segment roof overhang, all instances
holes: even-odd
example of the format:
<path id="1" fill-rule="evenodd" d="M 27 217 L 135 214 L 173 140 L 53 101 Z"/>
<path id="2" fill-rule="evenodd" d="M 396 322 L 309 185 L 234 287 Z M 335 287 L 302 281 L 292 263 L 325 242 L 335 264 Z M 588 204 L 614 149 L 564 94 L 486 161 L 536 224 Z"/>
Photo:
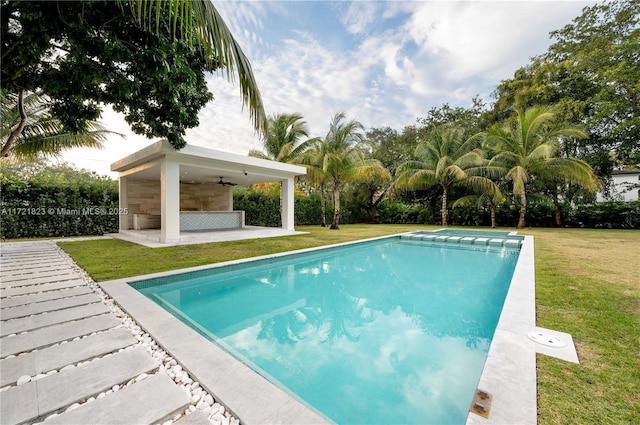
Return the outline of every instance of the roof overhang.
<path id="1" fill-rule="evenodd" d="M 164 159 L 179 164 L 180 168 L 180 181 L 187 183 L 217 183 L 222 176 L 224 181 L 242 185 L 277 181 L 306 174 L 305 167 L 288 164 L 225 152 L 197 146 L 188 145 L 179 151 L 174 148 L 166 141 L 158 141 L 111 164 L 111 170 L 119 173 L 120 177 L 129 177 L 133 179 L 145 179 L 149 180 L 160 179 L 161 164 Z"/>

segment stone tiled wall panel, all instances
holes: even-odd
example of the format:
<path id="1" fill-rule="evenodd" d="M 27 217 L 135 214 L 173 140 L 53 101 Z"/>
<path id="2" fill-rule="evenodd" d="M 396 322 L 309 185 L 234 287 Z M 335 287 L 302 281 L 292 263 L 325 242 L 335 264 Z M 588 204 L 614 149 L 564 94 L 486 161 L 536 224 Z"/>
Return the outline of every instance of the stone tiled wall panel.
<path id="1" fill-rule="evenodd" d="M 223 186 L 216 184 L 194 184 L 180 183 L 180 190 L 181 193 L 180 206 L 181 211 L 232 211 L 232 198 L 231 194 L 232 188 L 228 186 Z"/>
<path id="2" fill-rule="evenodd" d="M 222 186 L 215 184 L 192 184 L 180 183 L 180 211 L 232 211 L 232 188 L 227 186 Z M 160 180 L 130 180 L 128 183 L 128 206 L 130 214 L 150 214 L 154 215 L 161 214 L 161 205 Z"/>
<path id="3" fill-rule="evenodd" d="M 130 180 L 127 182 L 129 218 L 134 214 L 152 214 L 156 215 L 161 214 L 161 201 L 160 180 Z"/>

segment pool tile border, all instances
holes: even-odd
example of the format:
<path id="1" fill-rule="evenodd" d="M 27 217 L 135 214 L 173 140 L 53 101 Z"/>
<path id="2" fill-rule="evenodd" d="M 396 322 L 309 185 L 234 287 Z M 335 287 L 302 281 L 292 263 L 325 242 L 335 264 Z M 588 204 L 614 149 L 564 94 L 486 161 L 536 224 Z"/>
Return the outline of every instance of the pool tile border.
<path id="1" fill-rule="evenodd" d="M 176 274 L 198 272 L 213 268 L 238 265 L 253 260 L 277 261 L 285 257 L 364 242 L 356 241 L 332 245 L 195 267 L 98 283 L 123 309 L 171 355 L 220 403 L 245 424 L 289 423 L 320 424 L 332 423 L 329 419 L 269 381 L 189 327 L 131 286 L 136 281 L 153 279 L 162 280 Z M 493 394 L 492 408 L 488 419 L 469 412 L 466 425 L 515 423 L 522 424 L 535 424 L 537 420 L 535 345 L 525 334 L 535 328 L 535 289 L 533 236 L 525 237 L 507 296 L 479 383 L 478 387 Z M 401 235 L 393 235 L 365 240 L 372 241 L 397 237 Z"/>

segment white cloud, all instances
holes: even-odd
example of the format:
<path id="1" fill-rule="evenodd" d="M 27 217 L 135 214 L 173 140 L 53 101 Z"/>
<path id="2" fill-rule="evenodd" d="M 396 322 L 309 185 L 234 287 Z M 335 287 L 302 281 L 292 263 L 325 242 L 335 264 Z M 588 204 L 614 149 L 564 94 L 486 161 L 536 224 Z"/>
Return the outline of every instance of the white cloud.
<path id="1" fill-rule="evenodd" d="M 587 3 L 571 1 L 552 2 L 361 2 L 329 4 L 318 2 L 257 1 L 216 1 L 215 5 L 251 61 L 267 113 L 300 112 L 308 123 L 312 136 L 325 136 L 330 118 L 337 112 L 345 111 L 350 118 L 359 119 L 367 128 L 389 126 L 400 129 L 415 122 L 415 118 L 446 102 L 455 105 L 468 105 L 474 95 L 479 94 L 488 102 L 490 93 L 501 80 L 510 77 L 517 68 L 526 64 L 531 56 L 543 53 L 550 43 L 548 33 L 569 23 Z M 228 83 L 223 77 L 213 76 L 208 81 L 215 98 L 200 113 L 200 126 L 187 132 L 188 143 L 244 154 L 262 144 L 252 127 L 247 109 L 243 111 L 237 82 Z M 138 136 L 130 136 L 126 142 L 110 141 L 106 152 L 90 154 L 107 164 L 151 142 Z M 109 114 L 104 119 L 111 129 L 130 133 L 122 119 Z M 312 22 L 305 19 L 335 19 L 331 21 Z M 68 157 L 75 162 L 79 154 L 71 153 Z"/>
<path id="2" fill-rule="evenodd" d="M 247 154 L 250 150 L 261 146 L 260 138 L 253 129 L 247 109 L 242 107 L 242 103 L 237 83 L 227 81 L 225 77 L 213 76 L 208 79 L 208 88 L 214 95 L 215 99 L 198 113 L 200 124 L 197 128 L 186 130 L 186 140 L 191 144 L 241 154 Z"/>
<path id="3" fill-rule="evenodd" d="M 584 3 L 567 2 L 419 2 L 413 15 L 406 25 L 406 29 L 420 50 L 419 57 L 440 71 L 447 71 L 447 80 L 458 81 L 474 77 L 489 72 L 498 72 L 502 78 L 507 77 L 519 67 L 527 63 L 529 57 L 544 52 L 549 43 L 547 36 L 548 32 L 568 22 L 567 11 L 574 10 L 577 15 Z"/>
<path id="4" fill-rule="evenodd" d="M 323 136 L 326 132 L 329 119 L 334 113 L 347 109 L 355 104 L 362 104 L 368 94 L 365 83 L 367 75 L 365 70 L 351 56 L 328 50 L 316 39 L 305 33 L 298 33 L 298 38 L 282 40 L 282 48 L 277 50 L 269 57 L 256 63 L 256 77 L 260 85 L 268 114 L 283 112 L 299 112 L 305 117 L 313 134 Z"/>
<path id="5" fill-rule="evenodd" d="M 368 26 L 375 21 L 379 3 L 371 1 L 357 1 L 350 4 L 346 12 L 342 18 L 341 21 L 345 26 L 348 32 L 352 34 L 357 34 L 366 32 Z"/>

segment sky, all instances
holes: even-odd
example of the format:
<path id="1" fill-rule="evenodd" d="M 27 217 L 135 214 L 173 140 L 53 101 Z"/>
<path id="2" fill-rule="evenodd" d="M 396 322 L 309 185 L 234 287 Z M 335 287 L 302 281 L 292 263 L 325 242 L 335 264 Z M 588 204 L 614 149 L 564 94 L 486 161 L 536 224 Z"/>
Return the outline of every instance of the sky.
<path id="1" fill-rule="evenodd" d="M 532 57 L 544 53 L 552 42 L 549 32 L 563 27 L 581 14 L 583 7 L 594 4 L 585 1 L 250 1 L 212 1 L 249 59 L 268 115 L 282 113 L 300 113 L 307 123 L 311 137 L 326 135 L 331 117 L 340 111 L 362 123 L 365 129 L 391 127 L 399 130 L 425 116 L 430 109 L 447 103 L 452 106 L 468 107 L 477 94 L 488 104 L 492 103 L 491 93 L 502 80 L 509 78 Z M 186 139 L 189 144 L 245 155 L 253 148 L 261 149 L 262 141 L 253 129 L 248 112 L 242 105 L 237 83 L 223 74 L 208 75 L 207 84 L 214 97 L 199 113 L 200 126 L 187 131 Z M 116 178 L 117 174 L 109 172 L 111 163 L 156 141 L 132 133 L 122 116 L 106 107 L 100 121 L 110 130 L 124 136 L 110 136 L 103 150 L 75 149 L 63 153 L 61 161 Z"/>

